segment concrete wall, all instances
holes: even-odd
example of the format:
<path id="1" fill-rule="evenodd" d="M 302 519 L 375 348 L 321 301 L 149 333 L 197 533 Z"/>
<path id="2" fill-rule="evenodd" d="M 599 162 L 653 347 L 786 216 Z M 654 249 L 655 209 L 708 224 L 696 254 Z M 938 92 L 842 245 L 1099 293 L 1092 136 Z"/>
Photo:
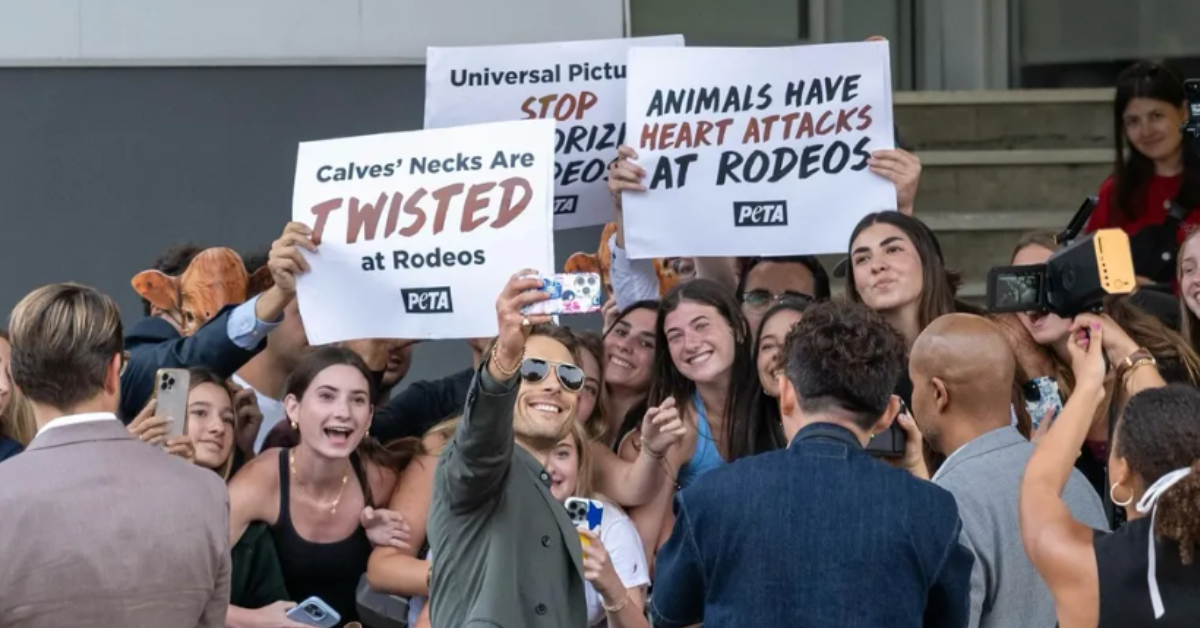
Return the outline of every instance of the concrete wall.
<path id="1" fill-rule="evenodd" d="M 208 246 L 223 245 L 243 251 L 267 248 L 290 218 L 296 147 L 299 141 L 421 128 L 423 119 L 424 67 L 156 68 L 0 68 L 0 285 L 0 327 L 16 301 L 33 288 L 50 282 L 75 281 L 99 287 L 119 301 L 127 325 L 141 316 L 141 302 L 129 280 L 173 244 L 189 241 Z M 432 377 L 462 368 L 470 353 L 461 341 L 420 345 L 411 379 Z M 598 228 L 559 232 L 555 240 L 559 263 L 576 250 L 596 251 Z"/>
<path id="2" fill-rule="evenodd" d="M 0 4 L 0 65 L 90 65 L 197 64 L 204 65 L 421 63 L 427 46 L 477 45 L 621 37 L 624 32 L 624 0 L 234 0 L 3 0 Z"/>

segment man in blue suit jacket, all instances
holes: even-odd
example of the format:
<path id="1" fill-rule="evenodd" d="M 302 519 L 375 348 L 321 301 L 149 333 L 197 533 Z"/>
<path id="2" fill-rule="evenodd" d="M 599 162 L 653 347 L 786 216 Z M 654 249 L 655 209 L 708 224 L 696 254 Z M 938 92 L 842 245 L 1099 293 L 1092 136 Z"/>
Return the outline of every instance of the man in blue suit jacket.
<path id="1" fill-rule="evenodd" d="M 182 337 L 178 328 L 163 316 L 151 315 L 135 323 L 126 334 L 125 345 L 129 357 L 122 375 L 119 418 L 128 425 L 145 406 L 153 392 L 154 374 L 160 368 L 205 368 L 222 378 L 229 378 L 263 348 L 266 336 L 280 324 L 285 308 L 295 296 L 294 281 L 280 281 L 279 274 L 294 275 L 300 271 L 295 243 L 285 236 L 273 244 L 268 262 L 276 284 L 264 292 L 239 305 L 225 307 L 191 336 Z"/>
<path id="2" fill-rule="evenodd" d="M 785 378 L 781 376 L 780 404 L 789 448 L 740 460 L 708 473 L 675 497 L 676 525 L 658 556 L 651 612 L 654 627 L 678 628 L 702 622 L 705 628 L 748 626 L 756 628 L 812 627 L 873 628 L 958 627 L 967 625 L 972 554 L 958 543 L 961 526 L 954 497 L 943 489 L 872 458 L 863 448 L 873 435 L 887 429 L 901 408 L 891 392 L 906 362 L 904 341 L 879 315 L 858 304 L 824 303 L 812 306 L 789 336 Z"/>

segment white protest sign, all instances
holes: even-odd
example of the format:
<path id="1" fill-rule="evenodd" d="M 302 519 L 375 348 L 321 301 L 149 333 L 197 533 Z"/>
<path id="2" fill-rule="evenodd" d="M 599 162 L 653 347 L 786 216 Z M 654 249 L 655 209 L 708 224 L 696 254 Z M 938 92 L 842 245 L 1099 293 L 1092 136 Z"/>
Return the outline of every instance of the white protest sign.
<path id="1" fill-rule="evenodd" d="M 544 120 L 466 126 L 443 130 L 385 134 L 300 143 L 293 199 L 293 220 L 309 225 L 320 242 L 316 254 L 305 253 L 312 270 L 298 277 L 298 299 L 309 342 L 314 345 L 363 338 L 433 339 L 487 337 L 497 333 L 494 302 L 511 275 L 527 267 L 545 274 L 553 273 L 552 188 L 554 123 Z"/>
<path id="2" fill-rule="evenodd" d="M 638 153 L 637 163 L 645 169 L 647 191 L 623 193 L 626 248 L 631 257 L 782 255 L 844 252 L 854 225 L 868 213 L 897 208 L 895 186 L 888 180 L 869 171 L 867 161 L 872 151 L 894 148 L 890 67 L 887 41 L 768 49 L 690 48 L 634 48 L 629 55 L 628 106 L 629 143 Z"/>
<path id="3" fill-rule="evenodd" d="M 607 189 L 607 166 L 616 156 L 616 149 L 625 139 L 625 67 L 628 50 L 634 46 L 683 46 L 682 35 L 626 39 L 481 47 L 429 48 L 427 53 L 425 128 L 440 128 L 475 123 L 534 118 L 556 119 L 555 228 L 566 229 L 603 224 L 613 220 L 613 201 Z"/>

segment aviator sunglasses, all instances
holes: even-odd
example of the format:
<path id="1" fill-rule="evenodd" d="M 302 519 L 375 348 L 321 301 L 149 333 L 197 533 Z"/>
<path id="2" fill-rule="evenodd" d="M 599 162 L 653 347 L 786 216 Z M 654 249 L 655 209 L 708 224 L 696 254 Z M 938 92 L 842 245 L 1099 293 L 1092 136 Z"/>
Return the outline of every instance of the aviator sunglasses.
<path id="1" fill-rule="evenodd" d="M 575 365 L 553 362 L 536 358 L 527 358 L 521 363 L 520 374 L 523 381 L 530 383 L 537 383 L 545 380 L 553 366 L 558 380 L 563 387 L 569 391 L 577 392 L 582 389 L 585 379 L 585 375 L 582 369 Z"/>

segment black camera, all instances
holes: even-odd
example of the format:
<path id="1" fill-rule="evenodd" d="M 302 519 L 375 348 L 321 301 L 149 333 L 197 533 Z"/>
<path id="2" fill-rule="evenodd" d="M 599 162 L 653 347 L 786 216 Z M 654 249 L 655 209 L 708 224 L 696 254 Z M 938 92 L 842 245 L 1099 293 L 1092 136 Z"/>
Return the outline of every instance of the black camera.
<path id="1" fill-rule="evenodd" d="M 1181 128 L 1185 142 L 1190 144 L 1190 149 L 1200 153 L 1200 79 L 1190 79 L 1184 82 L 1184 91 L 1187 104 L 1188 116 Z"/>
<path id="2" fill-rule="evenodd" d="M 1099 311 L 1104 297 L 1113 294 L 1129 294 L 1137 286 L 1128 236 L 1121 229 L 1104 229 L 1077 239 L 1055 252 L 1045 264 L 995 267 L 989 272 L 987 287 L 987 308 L 994 313 L 1025 312 L 1050 312 L 1064 318 L 1071 318 L 1082 312 Z"/>

